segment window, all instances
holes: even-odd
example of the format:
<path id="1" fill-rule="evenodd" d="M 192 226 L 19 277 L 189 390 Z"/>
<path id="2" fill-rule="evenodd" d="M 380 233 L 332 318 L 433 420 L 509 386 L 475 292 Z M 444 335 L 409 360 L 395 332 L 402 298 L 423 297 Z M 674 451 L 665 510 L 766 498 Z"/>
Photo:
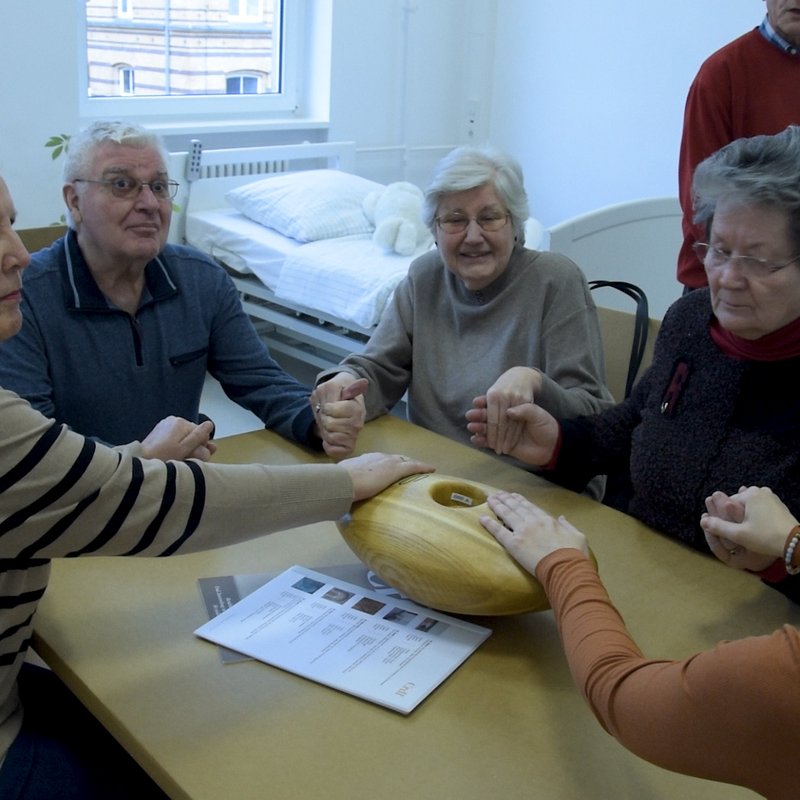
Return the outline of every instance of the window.
<path id="1" fill-rule="evenodd" d="M 260 18 L 263 12 L 262 5 L 262 0 L 229 0 L 229 17 L 234 18 L 251 20 Z"/>
<path id="2" fill-rule="evenodd" d="M 87 118 L 119 116 L 143 119 L 155 117 L 184 119 L 230 115 L 233 101 L 237 116 L 293 113 L 297 106 L 297 62 L 302 56 L 302 11 L 305 4 L 297 0 L 150 0 L 133 5 L 133 0 L 85 0 L 85 53 L 81 116 Z"/>
<path id="3" fill-rule="evenodd" d="M 117 65 L 118 77 L 118 82 L 119 94 L 126 96 L 135 95 L 134 72 L 133 68 L 128 65 Z"/>
<path id="4" fill-rule="evenodd" d="M 226 94 L 257 94 L 261 92 L 260 86 L 261 86 L 262 77 L 255 74 L 233 74 L 226 77 Z"/>

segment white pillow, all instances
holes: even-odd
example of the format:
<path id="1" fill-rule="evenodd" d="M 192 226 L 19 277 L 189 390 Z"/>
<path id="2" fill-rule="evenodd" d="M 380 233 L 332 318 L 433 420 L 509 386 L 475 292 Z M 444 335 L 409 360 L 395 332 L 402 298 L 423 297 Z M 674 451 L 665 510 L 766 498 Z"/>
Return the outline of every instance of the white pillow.
<path id="1" fill-rule="evenodd" d="M 381 184 L 352 174 L 330 169 L 320 169 L 301 172 L 280 174 L 241 186 L 226 193 L 225 198 L 236 210 L 256 222 L 302 242 L 371 232 L 373 227 L 364 214 L 362 208 L 363 200 L 370 191 L 384 189 Z"/>

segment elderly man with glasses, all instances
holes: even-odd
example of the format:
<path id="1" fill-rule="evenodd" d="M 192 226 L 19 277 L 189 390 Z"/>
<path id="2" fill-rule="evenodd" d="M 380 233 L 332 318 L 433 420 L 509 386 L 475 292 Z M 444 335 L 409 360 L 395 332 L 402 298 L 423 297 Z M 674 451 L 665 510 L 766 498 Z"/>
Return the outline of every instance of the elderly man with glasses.
<path id="1" fill-rule="evenodd" d="M 303 445 L 320 446 L 321 441 L 309 400 L 309 390 L 278 366 L 243 311 L 232 280 L 219 265 L 193 248 L 167 244 L 173 199 L 179 185 L 168 177 L 166 152 L 160 139 L 137 126 L 121 122 L 97 122 L 70 140 L 64 171 L 63 193 L 70 231 L 50 247 L 33 255 L 23 290 L 23 327 L 18 335 L 0 346 L 0 384 L 28 399 L 35 408 L 80 433 L 115 446 L 138 440 L 146 456 L 173 458 L 175 428 L 188 432 L 201 423 L 209 436 L 194 456 L 206 459 L 214 451 L 212 423 L 201 421 L 199 406 L 206 373 L 215 377 L 232 400 L 257 415 L 267 427 Z M 337 455 L 337 433 L 323 443 L 330 455 Z"/>

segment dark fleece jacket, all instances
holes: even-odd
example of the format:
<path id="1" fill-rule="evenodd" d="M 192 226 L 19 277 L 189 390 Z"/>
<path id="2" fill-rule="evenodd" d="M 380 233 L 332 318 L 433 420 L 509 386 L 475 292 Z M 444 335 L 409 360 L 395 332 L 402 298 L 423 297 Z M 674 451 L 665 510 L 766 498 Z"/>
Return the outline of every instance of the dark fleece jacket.
<path id="1" fill-rule="evenodd" d="M 661 326 L 652 365 L 626 401 L 598 415 L 561 421 L 563 439 L 557 467 L 548 477 L 578 491 L 593 474 L 626 475 L 628 488 L 611 503 L 655 529 L 708 553 L 699 521 L 706 497 L 716 490 L 734 494 L 743 485 L 769 485 L 800 518 L 800 394 L 795 388 L 800 369 L 800 358 L 769 362 L 744 361 L 721 353 L 708 332 L 711 313 L 708 289 L 699 289 L 678 300 L 669 310 Z M 773 586 L 800 602 L 800 579 L 786 578 Z"/>

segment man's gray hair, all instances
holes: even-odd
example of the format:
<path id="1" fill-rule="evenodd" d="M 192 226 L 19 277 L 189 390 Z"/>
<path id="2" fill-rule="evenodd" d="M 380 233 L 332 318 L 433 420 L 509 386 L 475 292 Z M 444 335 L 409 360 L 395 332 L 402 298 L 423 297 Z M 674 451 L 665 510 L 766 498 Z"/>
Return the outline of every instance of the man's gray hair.
<path id="1" fill-rule="evenodd" d="M 63 170 L 63 181 L 67 183 L 86 176 L 90 169 L 94 150 L 105 142 L 114 142 L 128 146 L 153 148 L 159 152 L 166 168 L 168 161 L 168 152 L 160 136 L 148 131 L 139 125 L 127 122 L 113 120 L 95 122 L 69 139 Z"/>

